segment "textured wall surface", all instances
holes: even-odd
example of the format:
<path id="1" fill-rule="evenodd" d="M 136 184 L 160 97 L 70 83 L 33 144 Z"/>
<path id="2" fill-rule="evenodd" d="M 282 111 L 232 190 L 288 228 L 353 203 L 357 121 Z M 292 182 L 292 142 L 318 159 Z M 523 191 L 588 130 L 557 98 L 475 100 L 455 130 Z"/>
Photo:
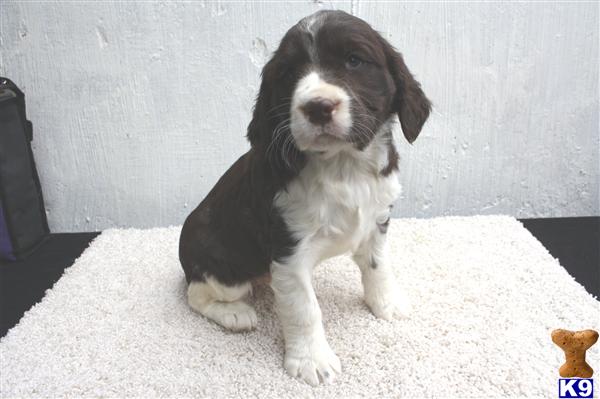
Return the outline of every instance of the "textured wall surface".
<path id="1" fill-rule="evenodd" d="M 100 3 L 0 2 L 0 74 L 16 81 L 27 93 L 29 117 L 35 125 L 34 150 L 42 181 L 50 224 L 54 231 L 98 230 L 112 226 L 142 227 L 179 224 L 236 158 L 249 148 L 244 136 L 259 83 L 259 71 L 287 29 L 301 18 L 321 8 L 341 8 L 368 21 L 404 53 L 408 65 L 434 103 L 434 112 L 419 139 L 411 147 L 398 135 L 404 194 L 395 207 L 396 216 L 424 217 L 451 214 L 509 214 L 520 217 L 599 215 L 598 3 L 415 3 L 393 4 L 355 0 L 336 3 L 307 1 L 287 4 L 250 2 L 195 2 L 189 3 L 106 2 Z"/>

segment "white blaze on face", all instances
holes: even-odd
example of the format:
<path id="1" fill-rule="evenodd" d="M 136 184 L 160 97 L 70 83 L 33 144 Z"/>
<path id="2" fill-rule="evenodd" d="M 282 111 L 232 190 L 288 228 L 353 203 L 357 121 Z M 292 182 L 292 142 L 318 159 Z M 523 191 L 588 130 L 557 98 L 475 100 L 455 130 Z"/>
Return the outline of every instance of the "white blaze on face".
<path id="1" fill-rule="evenodd" d="M 325 150 L 335 146 L 346 145 L 352 122 L 350 110 L 350 97 L 344 89 L 338 86 L 328 83 L 321 78 L 317 72 L 311 72 L 298 82 L 293 94 L 291 106 L 291 132 L 300 150 Z M 324 124 L 313 124 L 303 109 L 308 103 L 319 99 L 329 101 L 336 105 L 331 114 L 331 121 Z"/>

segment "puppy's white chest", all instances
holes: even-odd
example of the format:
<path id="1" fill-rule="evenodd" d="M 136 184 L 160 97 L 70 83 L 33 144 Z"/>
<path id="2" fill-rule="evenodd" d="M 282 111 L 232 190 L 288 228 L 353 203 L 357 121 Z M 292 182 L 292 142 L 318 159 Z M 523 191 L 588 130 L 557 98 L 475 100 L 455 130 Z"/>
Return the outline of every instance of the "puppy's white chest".
<path id="1" fill-rule="evenodd" d="M 287 189 L 278 193 L 275 203 L 292 233 L 298 240 L 309 240 L 320 252 L 320 258 L 325 258 L 354 250 L 377 228 L 377 222 L 384 222 L 389 215 L 390 206 L 400 193 L 400 186 L 396 172 L 384 177 L 369 165 L 353 164 L 342 160 L 338 162 L 310 162 L 297 178 L 288 185 Z"/>

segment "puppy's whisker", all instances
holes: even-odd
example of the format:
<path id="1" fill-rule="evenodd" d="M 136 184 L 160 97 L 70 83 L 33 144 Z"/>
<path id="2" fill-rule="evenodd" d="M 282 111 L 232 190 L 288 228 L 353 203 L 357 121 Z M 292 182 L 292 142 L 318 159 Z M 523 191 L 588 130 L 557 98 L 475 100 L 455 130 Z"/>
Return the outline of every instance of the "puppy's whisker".
<path id="1" fill-rule="evenodd" d="M 373 130 L 366 126 L 360 122 L 355 121 L 353 124 L 353 128 L 354 127 L 356 132 L 358 132 L 360 137 L 361 137 L 368 140 L 374 135 Z"/>
<path id="2" fill-rule="evenodd" d="M 358 117 L 363 118 L 369 119 L 378 123 L 382 123 L 378 118 L 373 115 L 366 113 L 365 113 L 362 112 L 357 114 Z"/>
<path id="3" fill-rule="evenodd" d="M 269 157 L 273 154 L 272 151 L 278 146 L 274 144 L 279 141 L 281 141 L 282 137 L 284 141 L 284 143 L 287 138 L 287 136 L 283 134 L 280 134 L 276 140 L 272 141 L 268 148 L 266 152 L 266 156 Z"/>
<path id="4" fill-rule="evenodd" d="M 289 111 L 285 111 L 277 114 L 272 115 L 269 119 L 276 119 L 282 117 L 289 117 L 290 113 Z"/>
<path id="5" fill-rule="evenodd" d="M 280 108 L 287 107 L 291 107 L 291 102 L 285 102 L 283 103 L 278 105 L 272 108 L 266 112 L 266 115 L 268 115 L 280 109 Z"/>
<path id="6" fill-rule="evenodd" d="M 289 127 L 289 123 L 288 122 L 292 119 L 288 118 L 284 120 L 283 120 L 277 125 L 276 126 L 273 132 L 272 138 L 266 150 L 266 154 L 268 157 L 271 150 L 284 133 Z"/>
<path id="7" fill-rule="evenodd" d="M 366 127 L 362 126 L 357 126 L 358 131 L 366 138 L 372 137 L 373 133 L 371 130 Z"/>
<path id="8" fill-rule="evenodd" d="M 372 115 L 366 114 L 360 114 L 360 117 L 364 118 L 373 122 L 378 126 L 379 126 L 384 123 L 383 122 L 379 120 L 379 119 Z"/>
<path id="9" fill-rule="evenodd" d="M 291 166 L 290 161 L 288 155 L 288 148 L 293 142 L 293 138 L 291 134 L 287 136 L 286 137 L 282 146 L 281 147 L 281 155 L 282 159 L 289 168 Z"/>

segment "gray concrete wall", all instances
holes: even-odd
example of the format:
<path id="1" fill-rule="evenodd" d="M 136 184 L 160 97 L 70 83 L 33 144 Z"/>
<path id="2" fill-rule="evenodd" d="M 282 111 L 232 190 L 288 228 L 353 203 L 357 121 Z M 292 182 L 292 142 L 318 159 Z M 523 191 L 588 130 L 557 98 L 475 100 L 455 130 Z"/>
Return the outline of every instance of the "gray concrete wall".
<path id="1" fill-rule="evenodd" d="M 27 93 L 29 117 L 35 126 L 34 150 L 42 181 L 50 224 L 54 231 L 98 230 L 113 226 L 145 227 L 180 224 L 232 162 L 249 148 L 244 136 L 259 83 L 259 71 L 287 29 L 299 19 L 321 8 L 342 8 L 368 21 L 399 49 L 434 103 L 434 112 L 419 140 L 411 147 L 398 135 L 404 194 L 395 207 L 395 215 L 423 217 L 451 214 L 461 215 L 503 213 L 521 217 L 599 215 L 598 3 L 585 3 L 377 3 L 358 0 L 334 3 L 309 1 L 289 3 L 229 2 L 156 3 L 138 2 L 16 2 L 0 1 L 0 73 L 15 80 Z"/>

